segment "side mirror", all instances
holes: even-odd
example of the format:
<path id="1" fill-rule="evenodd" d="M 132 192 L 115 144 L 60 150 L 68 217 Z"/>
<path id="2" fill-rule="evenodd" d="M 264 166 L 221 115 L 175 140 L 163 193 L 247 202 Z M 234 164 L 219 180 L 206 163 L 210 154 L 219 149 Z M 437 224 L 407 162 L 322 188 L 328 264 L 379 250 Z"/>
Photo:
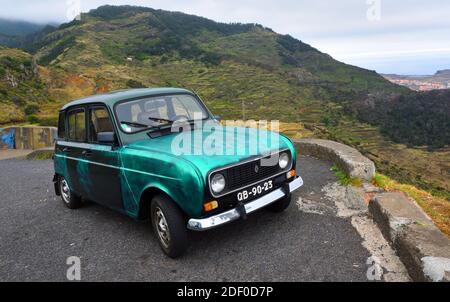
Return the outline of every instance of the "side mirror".
<path id="1" fill-rule="evenodd" d="M 221 116 L 217 115 L 214 115 L 213 117 L 215 120 L 220 122 L 221 120 Z"/>
<path id="2" fill-rule="evenodd" d="M 114 132 L 101 132 L 97 133 L 97 140 L 99 143 L 110 144 L 114 144 L 116 140 L 115 141 L 115 136 Z"/>

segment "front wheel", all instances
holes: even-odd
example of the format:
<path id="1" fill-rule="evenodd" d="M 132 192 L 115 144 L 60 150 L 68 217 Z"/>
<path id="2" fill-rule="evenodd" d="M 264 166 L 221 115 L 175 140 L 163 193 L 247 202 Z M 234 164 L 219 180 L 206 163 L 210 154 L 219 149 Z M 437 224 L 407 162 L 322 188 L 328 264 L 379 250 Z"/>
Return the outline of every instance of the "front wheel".
<path id="1" fill-rule="evenodd" d="M 158 195 L 152 200 L 151 207 L 151 216 L 153 228 L 160 246 L 166 255 L 172 258 L 176 258 L 182 255 L 186 250 L 188 245 L 187 230 L 185 224 L 185 220 L 181 212 L 176 205 L 175 202 L 168 197 L 162 195 Z"/>
<path id="2" fill-rule="evenodd" d="M 73 193 L 70 188 L 67 181 L 62 175 L 59 179 L 59 189 L 61 197 L 62 200 L 65 205 L 66 206 L 71 209 L 76 209 L 81 207 L 82 206 L 82 202 L 81 198 Z"/>
<path id="3" fill-rule="evenodd" d="M 278 213 L 282 212 L 288 208 L 291 202 L 291 194 L 288 195 L 276 201 L 267 207 L 268 210 L 272 212 Z"/>

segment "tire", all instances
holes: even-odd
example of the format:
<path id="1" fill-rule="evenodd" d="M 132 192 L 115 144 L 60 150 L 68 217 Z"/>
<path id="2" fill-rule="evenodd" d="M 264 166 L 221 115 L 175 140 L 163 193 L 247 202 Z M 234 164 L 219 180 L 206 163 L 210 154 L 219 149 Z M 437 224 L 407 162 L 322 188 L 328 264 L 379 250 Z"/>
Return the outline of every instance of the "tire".
<path id="1" fill-rule="evenodd" d="M 286 210 L 289 206 L 291 202 L 292 197 L 290 193 L 289 195 L 286 196 L 273 203 L 267 207 L 268 210 L 275 213 L 280 213 Z"/>
<path id="2" fill-rule="evenodd" d="M 64 177 L 60 176 L 58 181 L 59 189 L 62 201 L 63 201 L 64 205 L 70 209 L 77 209 L 81 207 L 82 206 L 82 202 L 81 197 L 74 194 L 71 190 L 67 182 Z"/>
<path id="3" fill-rule="evenodd" d="M 176 258 L 184 254 L 188 246 L 188 242 L 187 229 L 185 224 L 185 220 L 182 213 L 173 200 L 166 196 L 162 195 L 154 197 L 151 204 L 151 219 L 153 228 L 159 244 L 164 253 L 171 258 Z"/>

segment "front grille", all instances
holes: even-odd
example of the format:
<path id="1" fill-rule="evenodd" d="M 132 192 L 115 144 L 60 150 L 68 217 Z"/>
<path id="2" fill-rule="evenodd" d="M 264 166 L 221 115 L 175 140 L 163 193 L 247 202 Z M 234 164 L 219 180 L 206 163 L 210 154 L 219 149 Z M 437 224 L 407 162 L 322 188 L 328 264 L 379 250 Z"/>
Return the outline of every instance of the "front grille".
<path id="1" fill-rule="evenodd" d="M 263 166 L 262 163 L 268 164 L 264 159 L 270 158 L 270 156 L 259 158 L 231 166 L 222 168 L 212 172 L 209 175 L 209 181 L 217 173 L 223 174 L 226 180 L 226 186 L 222 193 L 216 195 L 211 191 L 212 196 L 216 197 L 220 197 L 243 188 L 257 183 L 278 175 L 289 170 L 292 165 L 292 156 L 288 149 L 281 152 L 286 152 L 290 158 L 291 164 L 284 169 L 280 169 L 277 158 L 274 165 L 267 165 Z M 255 165 L 258 168 L 255 170 Z M 269 159 L 273 160 L 274 158 Z"/>
<path id="2" fill-rule="evenodd" d="M 273 175 L 277 174 L 282 171 L 277 164 L 272 166 L 261 166 L 261 160 L 245 163 L 241 165 L 234 166 L 226 170 L 227 186 L 227 190 L 234 190 L 238 188 L 244 187 L 251 184 L 267 178 Z M 255 166 L 258 166 L 258 172 L 255 172 Z"/>

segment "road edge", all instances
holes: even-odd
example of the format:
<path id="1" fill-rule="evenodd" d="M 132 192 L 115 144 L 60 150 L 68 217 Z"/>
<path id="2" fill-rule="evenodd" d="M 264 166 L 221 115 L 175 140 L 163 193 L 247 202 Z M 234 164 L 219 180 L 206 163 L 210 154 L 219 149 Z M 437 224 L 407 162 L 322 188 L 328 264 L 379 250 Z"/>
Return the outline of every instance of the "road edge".
<path id="1" fill-rule="evenodd" d="M 306 139 L 293 139 L 293 142 L 300 147 L 300 153 L 303 155 L 308 155 L 322 159 L 331 160 L 340 169 L 350 176 L 366 181 L 371 181 L 375 174 L 375 164 L 369 159 L 361 154 L 358 150 L 343 144 L 329 140 L 305 138 Z"/>
<path id="2" fill-rule="evenodd" d="M 363 188 L 348 187 L 346 195 L 347 203 L 360 211 L 365 206 L 383 235 L 390 243 L 407 269 L 413 281 L 429 282 L 450 281 L 450 239 L 440 231 L 422 209 L 413 200 L 402 193 L 394 192 L 386 192 L 371 185 L 371 181 L 376 172 L 374 163 L 352 147 L 333 141 L 307 138 L 309 139 L 293 139 L 294 144 L 299 148 L 300 154 L 331 161 L 349 176 L 358 178 L 364 181 Z"/>

